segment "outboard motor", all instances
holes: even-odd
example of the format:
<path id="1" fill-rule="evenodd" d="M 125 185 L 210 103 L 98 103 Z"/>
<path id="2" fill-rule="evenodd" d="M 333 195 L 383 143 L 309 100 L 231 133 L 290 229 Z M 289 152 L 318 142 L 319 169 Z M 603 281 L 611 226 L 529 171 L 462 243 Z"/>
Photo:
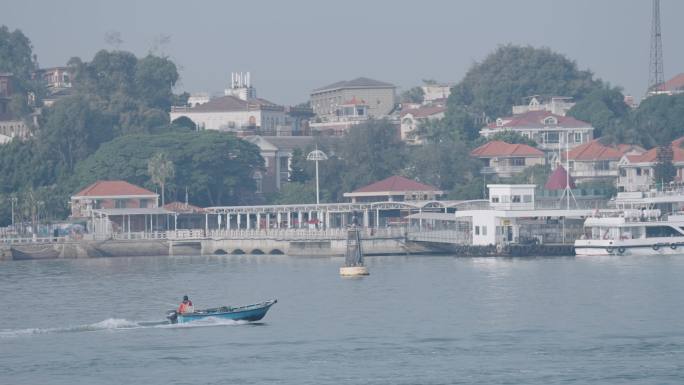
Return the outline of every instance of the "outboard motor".
<path id="1" fill-rule="evenodd" d="M 173 324 L 177 323 L 178 314 L 177 311 L 173 310 L 172 310 L 168 312 L 166 317 L 169 321 L 169 322 Z"/>

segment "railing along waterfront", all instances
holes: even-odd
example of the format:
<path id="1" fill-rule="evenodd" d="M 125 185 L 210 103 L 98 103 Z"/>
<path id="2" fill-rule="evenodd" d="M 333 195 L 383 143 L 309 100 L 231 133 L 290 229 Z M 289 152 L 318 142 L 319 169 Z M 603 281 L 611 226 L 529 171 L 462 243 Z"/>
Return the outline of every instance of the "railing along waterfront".
<path id="1" fill-rule="evenodd" d="M 56 243 L 63 243 L 72 239 L 68 237 L 20 237 L 12 237 L 8 238 L 0 238 L 0 244 L 8 244 L 12 245 L 21 244 L 33 244 Z"/>

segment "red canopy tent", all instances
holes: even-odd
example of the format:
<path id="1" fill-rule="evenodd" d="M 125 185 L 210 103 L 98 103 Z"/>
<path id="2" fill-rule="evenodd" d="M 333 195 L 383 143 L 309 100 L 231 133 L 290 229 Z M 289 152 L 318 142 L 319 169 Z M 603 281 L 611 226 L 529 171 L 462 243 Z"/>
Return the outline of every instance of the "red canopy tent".
<path id="1" fill-rule="evenodd" d="M 553 173 L 549 177 L 544 187 L 548 190 L 565 190 L 568 184 L 570 189 L 574 189 L 575 185 L 574 181 L 571 176 L 568 176 L 568 173 L 563 166 L 559 165 Z"/>

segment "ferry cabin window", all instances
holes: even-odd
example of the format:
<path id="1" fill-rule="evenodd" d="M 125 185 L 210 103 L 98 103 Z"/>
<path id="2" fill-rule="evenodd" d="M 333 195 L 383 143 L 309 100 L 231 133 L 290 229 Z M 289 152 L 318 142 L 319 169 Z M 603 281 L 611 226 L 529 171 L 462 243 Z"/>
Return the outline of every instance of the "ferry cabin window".
<path id="1" fill-rule="evenodd" d="M 491 198 L 491 202 L 494 203 L 499 203 L 499 196 L 492 196 Z"/>
<path id="2" fill-rule="evenodd" d="M 646 228 L 646 238 L 669 237 L 684 236 L 684 235 L 679 232 L 673 228 L 668 226 L 650 226 Z"/>
<path id="3" fill-rule="evenodd" d="M 475 226 L 475 235 L 479 235 L 480 233 L 480 228 L 479 226 Z"/>
<path id="4" fill-rule="evenodd" d="M 487 228 L 486 226 L 482 226 L 482 235 L 485 236 L 487 235 Z"/>
<path id="5" fill-rule="evenodd" d="M 514 203 L 520 203 L 521 201 L 521 196 L 519 195 L 513 195 L 511 198 L 511 202 Z"/>

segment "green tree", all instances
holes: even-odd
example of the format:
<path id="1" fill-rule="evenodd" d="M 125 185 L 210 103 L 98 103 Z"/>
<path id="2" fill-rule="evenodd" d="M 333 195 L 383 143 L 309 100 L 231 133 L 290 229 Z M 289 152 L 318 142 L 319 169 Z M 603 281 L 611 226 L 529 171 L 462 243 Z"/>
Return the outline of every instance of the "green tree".
<path id="1" fill-rule="evenodd" d="M 450 191 L 460 184 L 466 183 L 476 176 L 481 166 L 478 161 L 469 156 L 469 150 L 465 144 L 460 142 L 430 142 L 420 146 L 409 147 L 406 165 L 404 169 L 406 176 L 437 187 L 445 191 Z"/>
<path id="2" fill-rule="evenodd" d="M 273 204 L 309 204 L 316 201 L 316 194 L 315 185 L 311 183 L 301 183 L 291 182 L 283 185 L 272 201 Z"/>
<path id="3" fill-rule="evenodd" d="M 338 156 L 343 161 L 345 165 L 341 174 L 343 190 L 335 195 L 347 191 L 351 191 L 356 188 L 388 177 L 402 169 L 405 159 L 405 146 L 399 137 L 398 128 L 387 120 L 370 120 L 370 121 L 353 126 L 347 135 L 343 138 Z M 332 164 L 329 160 L 320 164 Z M 341 170 L 333 171 L 337 175 Z"/>
<path id="4" fill-rule="evenodd" d="M 165 204 L 165 189 L 166 181 L 174 177 L 175 175 L 175 168 L 173 162 L 169 160 L 166 153 L 160 152 L 151 157 L 148 163 L 148 172 L 152 182 L 160 186 L 161 190 L 161 203 L 163 207 Z"/>
<path id="5" fill-rule="evenodd" d="M 33 88 L 32 74 L 37 68 L 36 61 L 32 50 L 33 48 L 29 39 L 19 30 L 10 31 L 8 27 L 4 25 L 0 27 L 0 72 L 8 72 L 13 74 L 17 81 L 18 91 L 27 91 Z"/>
<path id="6" fill-rule="evenodd" d="M 400 97 L 401 103 L 422 103 L 424 99 L 424 92 L 422 87 L 413 87 L 401 93 Z"/>
<path id="7" fill-rule="evenodd" d="M 163 135 L 146 134 L 122 136 L 103 145 L 92 155 L 78 164 L 70 184 L 70 190 L 73 191 L 101 179 L 123 179 L 132 183 L 152 188 L 155 184 L 150 177 L 148 170 L 148 162 L 151 157 L 160 152 L 167 154 L 168 158 L 175 166 L 175 178 L 167 180 L 165 188 L 172 192 L 188 189 L 191 203 L 199 206 L 218 205 L 229 205 L 253 203 L 256 186 L 253 176 L 254 172 L 263 168 L 263 161 L 256 146 L 227 133 L 211 131 L 199 132 L 173 132 Z"/>
<path id="8" fill-rule="evenodd" d="M 661 186 L 674 180 L 676 176 L 677 171 L 673 163 L 673 151 L 671 145 L 662 145 L 657 148 L 656 163 L 654 170 L 654 177 L 656 184 L 660 184 Z"/>
<path id="9" fill-rule="evenodd" d="M 478 114 L 482 112 L 492 118 L 510 115 L 512 105 L 520 104 L 526 97 L 533 95 L 558 95 L 574 97 L 577 101 L 597 88 L 602 88 L 602 82 L 593 78 L 591 71 L 579 70 L 576 63 L 563 55 L 554 52 L 547 48 L 535 48 L 528 46 L 505 45 L 500 47 L 481 62 L 474 65 L 466 74 L 463 80 L 454 87 L 448 100 L 449 110 L 447 114 L 459 112 L 452 107 L 461 106 L 468 106 L 471 113 Z"/>
<path id="10" fill-rule="evenodd" d="M 629 106 L 624 101 L 624 96 L 619 88 L 614 88 L 606 87 L 594 90 L 580 100 L 568 111 L 567 115 L 583 121 L 590 122 L 595 129 L 594 136 L 599 137 L 605 134 L 614 134 L 614 128 L 622 124 L 625 119 L 627 119 L 630 112 Z"/>
<path id="11" fill-rule="evenodd" d="M 291 163 L 290 182 L 305 183 L 310 179 L 305 170 L 306 164 L 306 159 L 303 152 L 301 148 L 295 148 L 292 154 Z"/>
<path id="12" fill-rule="evenodd" d="M 517 132 L 509 130 L 499 132 L 487 138 L 482 137 L 477 140 L 474 144 L 474 146 L 478 146 L 486 143 L 490 141 L 502 141 L 511 144 L 525 144 L 533 147 L 537 147 L 537 143 L 533 140 Z"/>

